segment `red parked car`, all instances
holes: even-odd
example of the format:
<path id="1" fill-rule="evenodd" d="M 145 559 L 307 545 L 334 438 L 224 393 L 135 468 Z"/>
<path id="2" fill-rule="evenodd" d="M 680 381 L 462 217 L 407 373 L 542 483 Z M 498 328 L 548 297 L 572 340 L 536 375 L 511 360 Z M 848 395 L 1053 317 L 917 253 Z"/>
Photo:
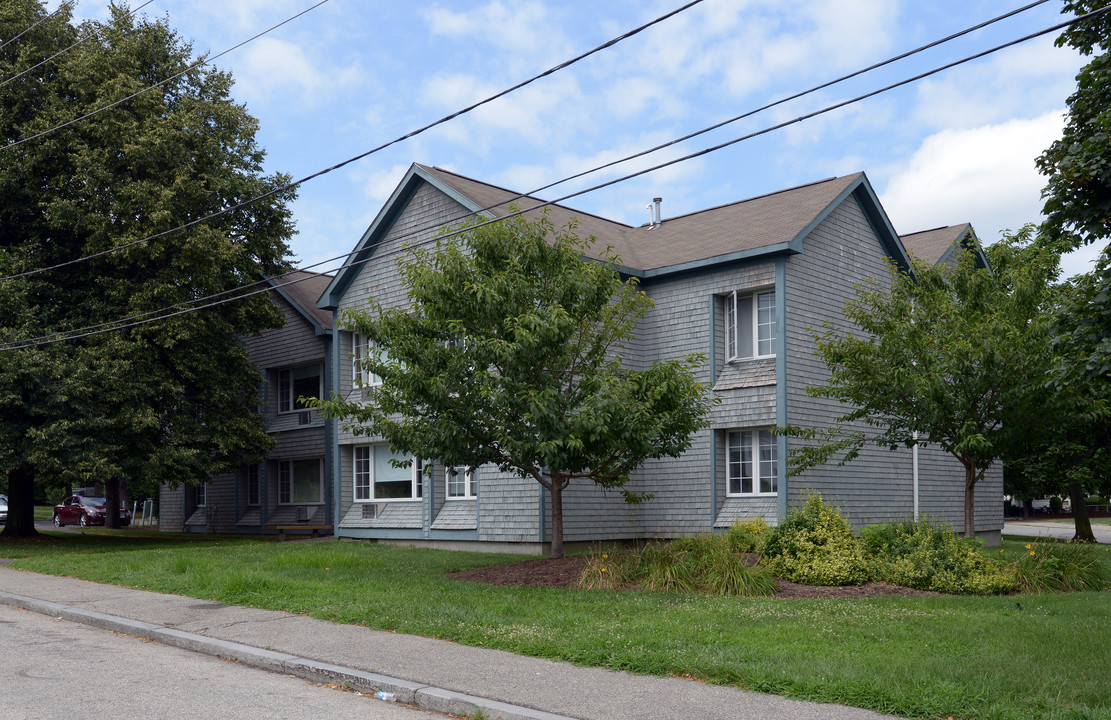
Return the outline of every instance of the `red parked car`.
<path id="1" fill-rule="evenodd" d="M 54 526 L 61 527 L 66 525 L 77 524 L 82 526 L 101 525 L 105 524 L 106 508 L 106 499 L 102 497 L 71 496 L 67 498 L 60 504 L 54 506 L 53 517 Z M 120 526 L 129 526 L 131 517 L 130 513 L 125 506 L 121 505 L 120 512 Z"/>

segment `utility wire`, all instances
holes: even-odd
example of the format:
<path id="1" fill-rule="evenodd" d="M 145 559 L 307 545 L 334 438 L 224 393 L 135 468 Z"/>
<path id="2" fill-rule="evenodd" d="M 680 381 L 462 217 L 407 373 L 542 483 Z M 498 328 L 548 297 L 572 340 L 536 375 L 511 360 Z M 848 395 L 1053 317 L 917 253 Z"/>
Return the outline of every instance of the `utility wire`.
<path id="1" fill-rule="evenodd" d="M 41 66 L 65 53 L 97 35 L 97 32 L 90 32 L 78 41 L 12 77 L 0 81 L 0 87 L 1 87 L 23 76 Z M 127 16 L 131 16 L 146 6 L 152 3 L 155 0 L 147 0 L 137 7 L 128 11 Z"/>
<path id="2" fill-rule="evenodd" d="M 0 49 L 17 40 L 25 34 L 47 20 L 53 17 L 59 13 L 64 9 L 75 4 L 76 0 L 66 0 L 53 12 L 44 16 L 16 35 L 8 40 L 0 44 Z"/>
<path id="3" fill-rule="evenodd" d="M 1098 16 L 1111 11 L 1110 6 L 1019 38 L 858 96 L 704 149 L 549 201 L 540 201 L 535 205 L 427 240 L 342 265 L 339 269 L 359 266 L 371 260 L 379 260 L 410 251 L 415 247 L 457 236 L 468 231 L 535 211 L 682 162 L 714 152 L 739 143 L 878 95 L 1063 28 Z M 142 325 L 206 309 L 308 280 L 311 276 L 292 280 L 232 297 L 143 320 L 120 324 L 113 323 L 112 327 L 90 326 L 93 330 L 86 328 L 63 332 L 72 333 L 60 338 L 64 333 L 0 345 L 0 350 L 14 350 L 71 340 Z M 395 239 L 411 236 L 430 229 L 432 225 L 406 234 Z M 476 213 L 470 213 L 448 222 L 435 225 L 440 226 L 458 221 Z M 326 260 L 309 267 L 332 261 Z M 343 257 L 349 257 L 354 253 L 346 253 Z M 298 271 L 284 273 L 283 277 Z"/>
<path id="4" fill-rule="evenodd" d="M 304 15 L 329 1 L 321 0 L 319 2 L 265 30 L 213 56 L 205 56 L 183 70 L 141 90 L 100 107 L 85 114 L 48 129 L 10 143 L 0 148 L 0 152 L 7 150 L 36 139 L 89 118 L 162 86 L 176 79 L 197 68 L 211 63 L 221 57 L 243 46 Z"/>
<path id="5" fill-rule="evenodd" d="M 322 170 L 272 189 L 265 193 L 167 230 L 116 247 L 61 263 L 0 278 L 0 281 L 32 275 L 69 266 L 123 250 L 186 229 L 296 187 L 315 178 L 328 174 L 458 117 L 572 65 L 592 55 L 604 50 L 702 2 L 704 0 L 692 0 L 684 5 L 573 58 L 513 86 L 388 142 Z"/>

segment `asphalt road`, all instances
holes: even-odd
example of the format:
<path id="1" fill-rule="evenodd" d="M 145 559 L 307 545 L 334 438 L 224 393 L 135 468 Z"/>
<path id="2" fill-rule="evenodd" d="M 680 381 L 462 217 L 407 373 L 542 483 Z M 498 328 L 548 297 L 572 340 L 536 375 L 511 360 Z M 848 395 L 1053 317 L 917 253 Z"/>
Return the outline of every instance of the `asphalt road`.
<path id="1" fill-rule="evenodd" d="M 194 720 L 199 717 L 304 720 L 308 718 L 342 718 L 376 720 L 441 720 L 445 717 L 238 664 L 8 606 L 0 604 L 0 637 L 3 641 L 0 664 L 0 717 L 25 720 L 83 717 L 140 717 L 146 720 Z"/>

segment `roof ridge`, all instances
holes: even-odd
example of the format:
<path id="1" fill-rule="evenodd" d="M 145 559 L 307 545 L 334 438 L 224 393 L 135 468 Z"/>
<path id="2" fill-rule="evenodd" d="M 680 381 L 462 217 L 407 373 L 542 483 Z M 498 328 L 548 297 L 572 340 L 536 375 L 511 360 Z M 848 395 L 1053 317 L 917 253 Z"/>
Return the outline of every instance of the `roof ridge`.
<path id="1" fill-rule="evenodd" d="M 836 176 L 766 193 L 697 210 L 681 215 L 672 216 L 665 219 L 665 223 L 723 209 L 762 199 L 819 185 L 843 179 L 855 177 L 863 173 L 859 172 L 851 175 Z M 639 228 L 648 227 L 648 222 L 635 227 Z"/>
<path id="2" fill-rule="evenodd" d="M 633 229 L 638 226 L 631 226 L 615 220 L 586 211 L 555 202 L 545 200 L 537 196 L 523 193 L 488 182 L 480 180 L 436 166 L 426 166 L 416 163 L 421 167 L 442 173 L 504 192 L 519 196 L 520 199 L 528 199 L 543 203 L 548 206 L 557 207 L 576 215 L 587 216 L 626 229 Z"/>

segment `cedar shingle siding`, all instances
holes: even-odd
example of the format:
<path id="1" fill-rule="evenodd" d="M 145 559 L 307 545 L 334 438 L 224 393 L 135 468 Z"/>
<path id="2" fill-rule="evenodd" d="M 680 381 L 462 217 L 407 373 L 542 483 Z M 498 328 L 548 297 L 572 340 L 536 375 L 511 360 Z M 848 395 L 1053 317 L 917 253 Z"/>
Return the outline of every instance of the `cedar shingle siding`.
<path id="1" fill-rule="evenodd" d="M 832 463 L 785 480 L 787 448 L 798 439 L 777 438 L 778 492 L 770 495 L 728 496 L 726 441 L 730 430 L 757 430 L 783 424 L 825 427 L 841 412 L 835 402 L 807 396 L 805 386 L 824 382 L 829 373 L 813 353 L 812 329 L 827 321 L 845 325 L 840 311 L 859 279 L 885 276 L 887 262 L 906 267 L 910 253 L 929 263 L 953 261 L 953 249 L 975 239 L 970 225 L 953 226 L 897 237 L 863 173 L 824 181 L 674 218 L 655 228 L 628 226 L 557 205 L 547 212 L 557 228 L 574 219 L 579 236 L 596 235 L 591 257 L 609 244 L 621 257 L 621 272 L 638 277 L 656 307 L 644 318 L 626 352 L 629 367 L 646 368 L 653 361 L 703 353 L 707 359 L 697 373 L 721 401 L 684 456 L 648 461 L 634 472 L 630 490 L 653 493 L 654 499 L 634 506 L 586 481 L 574 483 L 564 494 L 565 541 L 570 543 L 690 535 L 756 516 L 775 524 L 785 509 L 801 504 L 808 492 L 816 490 L 843 509 L 855 525 L 904 519 L 912 514 L 911 452 L 865 448 L 859 459 L 841 468 Z M 220 478 L 218 525 L 234 521 L 222 514 L 225 502 L 256 531 L 293 510 L 276 506 L 278 461 L 285 458 L 323 457 L 326 468 L 326 503 L 313 508 L 315 521 L 331 524 L 334 497 L 337 536 L 406 542 L 495 543 L 499 549 L 539 550 L 550 538 L 551 517 L 546 495 L 537 482 L 480 467 L 477 498 L 447 499 L 445 469 L 435 464 L 423 481 L 423 497 L 401 501 L 354 501 L 354 447 L 382 441 L 344 431 L 336 421 L 276 414 L 277 369 L 315 362 L 326 368 L 325 390 L 355 400 L 362 394 L 352 386 L 352 333 L 332 327 L 332 318 L 348 308 L 363 306 L 370 299 L 391 307 L 408 302 L 395 265 L 404 244 L 434 239 L 441 229 L 478 210 L 493 218 L 507 214 L 510 200 L 526 211 L 538 201 L 436 168 L 414 165 L 351 253 L 345 270 L 287 293 L 278 301 L 288 315 L 285 328 L 246 340 L 253 360 L 269 371 L 267 413 L 279 445 L 265 464 L 264 500 L 258 508 L 244 508 L 245 479 Z M 724 326 L 728 294 L 774 290 L 778 314 L 775 357 L 728 361 Z M 957 461 L 933 447 L 919 449 L 920 511 L 960 526 L 964 474 Z M 996 537 L 1001 527 L 1002 470 L 996 466 L 977 490 L 977 531 Z M 188 490 L 163 492 L 163 513 L 190 514 Z"/>

